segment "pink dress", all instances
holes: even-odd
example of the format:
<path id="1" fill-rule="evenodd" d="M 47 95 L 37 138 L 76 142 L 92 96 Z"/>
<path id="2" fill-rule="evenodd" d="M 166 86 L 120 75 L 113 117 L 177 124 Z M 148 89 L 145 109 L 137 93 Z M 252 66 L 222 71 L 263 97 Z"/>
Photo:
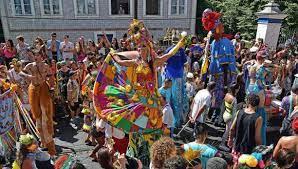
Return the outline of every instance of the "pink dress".
<path id="1" fill-rule="evenodd" d="M 11 50 L 4 48 L 4 52 L 3 53 L 5 58 L 9 59 L 14 57 L 16 54 L 16 50 L 9 51 Z"/>

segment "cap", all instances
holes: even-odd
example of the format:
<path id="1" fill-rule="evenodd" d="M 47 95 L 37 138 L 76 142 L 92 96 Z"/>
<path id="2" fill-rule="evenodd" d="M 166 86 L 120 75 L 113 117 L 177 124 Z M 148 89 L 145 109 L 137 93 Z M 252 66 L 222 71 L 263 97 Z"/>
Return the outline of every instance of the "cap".
<path id="1" fill-rule="evenodd" d="M 207 161 L 206 169 L 227 169 L 228 165 L 227 167 L 227 162 L 223 159 L 218 157 L 214 157 L 210 159 Z"/>
<path id="2" fill-rule="evenodd" d="M 193 73 L 189 72 L 187 74 L 187 78 L 193 78 L 194 77 Z"/>

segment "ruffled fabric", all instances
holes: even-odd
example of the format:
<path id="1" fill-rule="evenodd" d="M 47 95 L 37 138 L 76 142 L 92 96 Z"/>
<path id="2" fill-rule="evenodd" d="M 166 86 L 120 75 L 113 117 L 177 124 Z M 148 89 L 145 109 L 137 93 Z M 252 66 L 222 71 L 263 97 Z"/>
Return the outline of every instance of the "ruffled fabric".
<path id="1" fill-rule="evenodd" d="M 94 87 L 94 106 L 99 116 L 114 126 L 121 129 L 126 133 L 143 131 L 144 132 L 150 132 L 158 130 L 162 127 L 162 114 L 160 110 L 159 94 L 156 85 L 154 72 L 152 72 L 150 68 L 140 65 L 137 67 L 123 67 L 116 63 L 110 54 L 108 55 L 97 77 Z"/>

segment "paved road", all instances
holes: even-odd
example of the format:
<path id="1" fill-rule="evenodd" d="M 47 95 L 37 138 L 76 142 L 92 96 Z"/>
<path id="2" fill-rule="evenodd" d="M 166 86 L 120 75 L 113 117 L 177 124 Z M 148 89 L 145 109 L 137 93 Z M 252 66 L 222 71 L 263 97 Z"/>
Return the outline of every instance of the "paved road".
<path id="1" fill-rule="evenodd" d="M 56 136 L 55 138 L 55 142 L 58 154 L 70 153 L 72 148 L 76 153 L 77 159 L 86 166 L 87 169 L 101 169 L 100 165 L 97 163 L 92 161 L 92 160 L 89 156 L 94 147 L 86 145 L 84 142 L 85 138 L 86 138 L 87 134 L 81 130 L 76 130 L 69 124 L 68 120 L 64 119 L 60 119 L 58 123 Z M 78 124 L 82 125 L 82 120 L 79 120 Z"/>

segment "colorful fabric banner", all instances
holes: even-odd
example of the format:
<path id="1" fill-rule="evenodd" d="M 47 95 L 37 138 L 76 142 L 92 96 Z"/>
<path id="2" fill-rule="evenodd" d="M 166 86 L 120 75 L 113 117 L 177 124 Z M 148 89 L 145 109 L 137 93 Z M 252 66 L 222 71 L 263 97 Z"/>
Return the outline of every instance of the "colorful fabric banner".
<path id="1" fill-rule="evenodd" d="M 8 91 L 0 96 L 0 135 L 6 134 L 9 131 L 13 128 L 14 124 L 13 107 L 13 99 L 12 92 Z"/>

